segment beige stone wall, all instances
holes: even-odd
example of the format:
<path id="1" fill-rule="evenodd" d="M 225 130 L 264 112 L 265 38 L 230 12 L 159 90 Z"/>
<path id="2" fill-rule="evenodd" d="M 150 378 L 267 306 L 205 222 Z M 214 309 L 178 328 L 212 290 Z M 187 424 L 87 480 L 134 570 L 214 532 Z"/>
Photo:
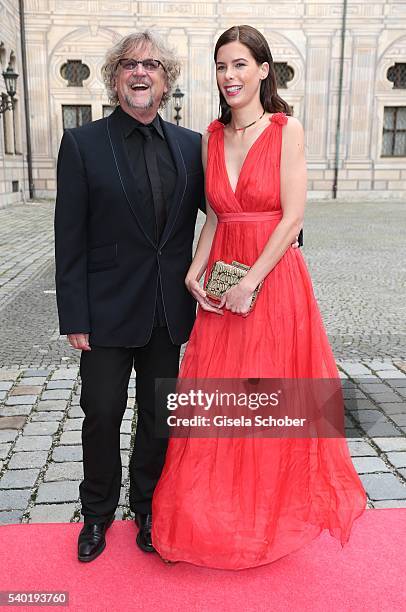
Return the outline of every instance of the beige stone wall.
<path id="1" fill-rule="evenodd" d="M 16 107 L 14 111 L 8 110 L 0 116 L 0 207 L 18 201 L 28 196 L 28 181 L 27 166 L 25 158 L 26 147 L 25 140 L 25 128 L 23 82 L 20 76 L 17 83 Z M 14 0 L 0 0 L 0 73 L 4 71 L 9 64 L 11 58 L 13 67 L 19 75 L 22 74 L 18 3 Z M 6 93 L 6 87 L 2 76 L 0 75 L 0 96 Z M 17 190 L 13 192 L 13 182 Z"/>
<path id="2" fill-rule="evenodd" d="M 177 48 L 184 66 L 179 85 L 185 94 L 182 124 L 201 132 L 217 114 L 218 101 L 212 55 L 215 41 L 220 33 L 233 24 L 248 23 L 260 29 L 269 41 L 275 62 L 286 61 L 294 68 L 295 76 L 280 93 L 294 108 L 294 113 L 304 124 L 309 172 L 309 198 L 331 197 L 335 155 L 342 3 L 332 0 L 253 0 L 171 1 L 45 0 L 25 0 L 35 185 L 38 195 L 51 195 L 55 187 L 54 173 L 57 150 L 62 133 L 62 104 L 91 104 L 93 120 L 102 117 L 102 104 L 108 104 L 99 75 L 105 50 L 119 38 L 132 31 L 152 27 L 162 34 Z M 402 198 L 406 196 L 406 158 L 381 158 L 383 109 L 386 105 L 406 105 L 406 90 L 393 90 L 385 71 L 396 61 L 406 61 L 406 4 L 404 0 L 351 0 L 348 11 L 341 122 L 338 196 L 346 198 Z M 61 65 L 68 59 L 80 59 L 90 67 L 90 75 L 82 87 L 68 87 L 60 74 Z M 171 107 L 162 113 L 169 120 L 174 115 Z"/>

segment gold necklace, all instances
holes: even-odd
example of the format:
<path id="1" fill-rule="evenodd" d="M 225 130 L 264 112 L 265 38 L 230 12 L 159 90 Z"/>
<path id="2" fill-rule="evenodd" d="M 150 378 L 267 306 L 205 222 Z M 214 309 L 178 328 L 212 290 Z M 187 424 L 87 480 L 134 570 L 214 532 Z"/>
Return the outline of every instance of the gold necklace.
<path id="1" fill-rule="evenodd" d="M 262 114 L 258 119 L 247 125 L 243 127 L 237 128 L 230 126 L 234 131 L 244 131 L 248 128 L 252 126 L 262 119 L 262 118 L 265 114 L 265 108 Z"/>

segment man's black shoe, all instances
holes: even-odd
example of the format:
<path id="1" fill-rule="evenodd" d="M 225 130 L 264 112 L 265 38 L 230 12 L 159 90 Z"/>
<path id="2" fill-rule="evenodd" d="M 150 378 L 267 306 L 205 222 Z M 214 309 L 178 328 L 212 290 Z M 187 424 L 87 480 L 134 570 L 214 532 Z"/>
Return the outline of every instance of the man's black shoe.
<path id="1" fill-rule="evenodd" d="M 93 560 L 101 554 L 106 546 L 105 533 L 114 520 L 114 514 L 109 520 L 95 524 L 85 523 L 79 535 L 78 542 L 78 560 L 84 562 L 89 562 Z"/>
<path id="2" fill-rule="evenodd" d="M 139 548 L 145 552 L 156 552 L 152 544 L 151 536 L 152 522 L 152 514 L 135 514 L 135 521 L 139 528 L 139 530 L 136 538 L 136 542 Z"/>

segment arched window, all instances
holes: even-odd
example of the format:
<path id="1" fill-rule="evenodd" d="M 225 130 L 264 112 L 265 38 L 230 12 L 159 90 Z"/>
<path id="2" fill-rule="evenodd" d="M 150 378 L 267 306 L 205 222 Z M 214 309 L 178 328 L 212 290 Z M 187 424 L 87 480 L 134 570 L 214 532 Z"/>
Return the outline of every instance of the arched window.
<path id="1" fill-rule="evenodd" d="M 277 88 L 287 88 L 287 83 L 293 79 L 294 75 L 294 69 L 285 62 L 275 62 L 274 65 L 276 74 L 277 82 Z"/>
<path id="2" fill-rule="evenodd" d="M 64 64 L 63 64 L 60 71 L 62 78 L 68 81 L 68 86 L 79 87 L 83 87 L 83 81 L 89 77 L 90 73 L 89 67 L 80 60 L 69 60 Z"/>
<path id="3" fill-rule="evenodd" d="M 393 89 L 406 89 L 406 63 L 396 63 L 388 69 L 387 74 L 387 79 L 393 83 Z"/>

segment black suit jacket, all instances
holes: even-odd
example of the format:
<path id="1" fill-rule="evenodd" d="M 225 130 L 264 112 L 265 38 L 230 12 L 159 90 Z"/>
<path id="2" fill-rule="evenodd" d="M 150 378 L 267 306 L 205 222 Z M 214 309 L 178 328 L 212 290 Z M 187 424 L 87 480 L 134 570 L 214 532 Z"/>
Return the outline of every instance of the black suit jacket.
<path id="1" fill-rule="evenodd" d="M 204 208 L 204 181 L 201 160 L 201 135 L 192 131 L 163 121 L 163 129 L 177 169 L 177 185 L 168 208 L 168 220 L 158 245 L 150 231 L 142 196 L 137 187 L 115 110 L 109 117 L 64 132 L 58 158 L 58 182 L 55 218 L 56 289 L 61 334 L 78 333 L 90 333 L 90 344 L 105 346 L 141 346 L 147 343 L 152 332 L 159 276 L 161 280 L 163 302 L 170 336 L 174 344 L 181 344 L 188 339 L 195 317 L 196 303 L 185 287 L 184 280 L 191 261 L 194 230 L 198 207 Z"/>

